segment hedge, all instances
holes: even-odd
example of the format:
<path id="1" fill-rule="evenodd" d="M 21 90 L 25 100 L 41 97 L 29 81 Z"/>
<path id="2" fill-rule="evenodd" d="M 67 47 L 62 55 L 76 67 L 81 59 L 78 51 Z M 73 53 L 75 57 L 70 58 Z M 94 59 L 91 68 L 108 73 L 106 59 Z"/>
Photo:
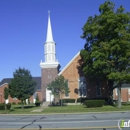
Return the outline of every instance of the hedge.
<path id="1" fill-rule="evenodd" d="M 18 101 L 18 105 L 21 105 L 23 103 L 19 102 Z"/>
<path id="2" fill-rule="evenodd" d="M 6 104 L 2 103 L 0 105 L 0 110 L 5 110 L 5 105 Z"/>
<path id="3" fill-rule="evenodd" d="M 83 103 L 88 107 L 102 107 L 104 105 L 105 101 L 106 100 L 87 100 Z"/>
<path id="4" fill-rule="evenodd" d="M 16 102 L 12 102 L 12 105 L 16 105 Z"/>
<path id="5" fill-rule="evenodd" d="M 40 106 L 41 102 L 40 101 L 36 101 L 35 104 L 36 106 Z"/>
<path id="6" fill-rule="evenodd" d="M 11 106 L 11 103 L 5 104 L 5 103 L 1 103 L 0 106 L 0 110 L 5 110 L 5 106 L 6 104 L 7 110 L 10 110 Z"/>
<path id="7" fill-rule="evenodd" d="M 75 103 L 75 99 L 62 99 L 62 103 Z M 61 100 L 60 101 L 61 103 Z"/>
<path id="8" fill-rule="evenodd" d="M 10 110 L 11 106 L 11 103 L 7 103 L 9 104 L 6 104 L 7 110 Z"/>

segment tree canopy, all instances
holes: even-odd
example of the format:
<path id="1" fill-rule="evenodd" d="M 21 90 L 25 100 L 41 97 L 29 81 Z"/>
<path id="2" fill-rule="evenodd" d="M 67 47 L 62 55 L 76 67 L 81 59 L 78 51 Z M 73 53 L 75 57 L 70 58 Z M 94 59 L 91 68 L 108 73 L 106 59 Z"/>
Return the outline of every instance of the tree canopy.
<path id="1" fill-rule="evenodd" d="M 83 33 L 81 37 L 86 40 L 84 47 L 85 48 L 81 50 L 80 54 L 83 61 L 83 63 L 81 67 L 85 75 L 96 80 L 107 80 L 107 82 L 111 82 L 112 84 L 117 83 L 116 87 L 120 89 L 119 90 L 118 97 L 120 97 L 121 90 L 120 90 L 123 83 L 127 83 L 130 82 L 130 14 L 129 12 L 125 12 L 125 10 L 121 5 L 116 11 L 115 8 L 115 4 L 108 0 L 99 6 L 99 15 L 95 15 L 94 17 L 90 16 L 85 24 L 82 29 L 83 29 Z M 121 99 L 118 98 L 118 107 L 121 107 Z M 111 92 L 112 94 L 113 89 L 112 87 Z"/>
<path id="2" fill-rule="evenodd" d="M 33 80 L 29 70 L 27 70 L 24 68 L 20 68 L 16 70 L 15 71 L 13 74 L 13 79 L 12 79 L 10 84 L 9 85 L 9 93 L 12 98 L 16 98 L 18 99 L 22 101 L 20 102 L 22 102 L 27 99 L 34 94 L 34 91 L 36 86 L 36 82 Z"/>
<path id="3" fill-rule="evenodd" d="M 50 89 L 52 93 L 55 97 L 59 97 L 62 101 L 62 99 L 63 94 L 68 94 L 70 92 L 68 86 L 68 80 L 67 80 L 61 75 L 59 76 L 55 79 L 55 80 L 48 84 L 47 90 L 48 89 L 49 91 Z"/>

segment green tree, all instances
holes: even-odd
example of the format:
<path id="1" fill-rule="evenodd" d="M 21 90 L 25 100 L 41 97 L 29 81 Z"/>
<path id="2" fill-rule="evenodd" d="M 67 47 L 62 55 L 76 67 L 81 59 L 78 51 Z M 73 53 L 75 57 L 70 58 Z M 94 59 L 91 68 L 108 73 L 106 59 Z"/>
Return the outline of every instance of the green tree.
<path id="1" fill-rule="evenodd" d="M 34 94 L 34 91 L 36 86 L 36 82 L 33 80 L 29 70 L 27 70 L 24 68 L 20 68 L 16 70 L 15 71 L 13 74 L 13 79 L 12 79 L 10 84 L 9 85 L 9 93 L 12 98 L 16 98 L 20 100 L 21 100 L 22 105 L 22 109 L 23 109 L 24 101 Z"/>
<path id="2" fill-rule="evenodd" d="M 8 99 L 9 93 L 8 88 L 5 87 L 4 89 L 4 93 L 5 105 L 5 110 L 7 110 L 6 101 Z"/>
<path id="3" fill-rule="evenodd" d="M 53 81 L 49 84 L 48 85 L 47 89 L 50 90 L 51 90 L 52 94 L 56 97 L 59 97 L 61 100 L 61 106 L 62 104 L 62 96 L 65 94 L 70 92 L 68 86 L 68 80 L 67 80 L 61 75 L 59 76 Z"/>
<path id="4" fill-rule="evenodd" d="M 102 81 L 103 80 L 107 82 L 109 87 L 109 92 L 110 98 L 112 101 L 113 89 L 117 87 L 118 89 L 118 106 L 120 109 L 121 105 L 121 88 L 123 83 L 127 83 L 130 82 L 130 67 L 129 69 L 130 61 L 130 14 L 129 12 L 125 12 L 125 10 L 121 5 L 116 11 L 114 10 L 115 4 L 110 1 L 109 0 L 99 6 L 99 15 L 95 15 L 94 17 L 90 16 L 85 24 L 82 29 L 83 29 L 83 33 L 81 37 L 82 38 L 86 40 L 85 44 L 84 49 L 82 49 L 80 53 L 83 63 L 81 67 L 85 75 L 95 80 L 95 81 L 98 80 Z M 116 83 L 116 86 L 114 86 L 114 83 Z"/>

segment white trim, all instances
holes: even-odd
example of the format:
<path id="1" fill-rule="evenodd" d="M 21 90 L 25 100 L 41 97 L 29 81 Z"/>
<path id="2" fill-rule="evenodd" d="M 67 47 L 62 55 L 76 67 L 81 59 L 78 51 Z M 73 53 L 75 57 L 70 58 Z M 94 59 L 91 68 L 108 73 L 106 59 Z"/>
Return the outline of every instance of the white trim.
<path id="1" fill-rule="evenodd" d="M 5 84 L 0 85 L 1 88 L 3 85 L 8 85 L 8 83 L 3 83 Z"/>
<path id="2" fill-rule="evenodd" d="M 59 62 L 42 62 L 41 60 L 40 67 L 43 68 L 57 68 L 59 64 Z"/>
<path id="3" fill-rule="evenodd" d="M 80 50 L 72 59 L 60 72 L 58 75 L 61 75 L 67 68 L 73 61 L 75 59 L 79 56 L 80 52 Z"/>

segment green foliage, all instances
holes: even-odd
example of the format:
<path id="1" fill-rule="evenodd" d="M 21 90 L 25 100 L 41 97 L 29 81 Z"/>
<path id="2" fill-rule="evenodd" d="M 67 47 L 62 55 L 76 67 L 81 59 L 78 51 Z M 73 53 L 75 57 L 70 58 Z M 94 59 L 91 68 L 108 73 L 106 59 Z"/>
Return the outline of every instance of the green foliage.
<path id="1" fill-rule="evenodd" d="M 2 103 L 0 105 L 0 110 L 5 110 L 5 105 L 6 104 Z"/>
<path id="2" fill-rule="evenodd" d="M 9 104 L 5 104 L 7 108 L 7 110 L 10 110 L 11 106 L 11 103 L 7 103 Z"/>
<path id="3" fill-rule="evenodd" d="M 36 102 L 39 102 L 39 97 L 37 93 L 36 98 Z"/>
<path id="4" fill-rule="evenodd" d="M 39 97 L 37 93 L 36 98 L 35 106 L 36 104 L 36 106 L 40 106 L 41 102 L 39 101 Z"/>
<path id="5" fill-rule="evenodd" d="M 85 44 L 84 49 L 82 49 L 80 53 L 83 63 L 81 67 L 83 71 L 86 76 L 96 80 L 105 80 L 109 83 L 110 81 L 113 86 L 114 82 L 118 83 L 117 84 L 117 87 L 121 87 L 122 84 L 130 82 L 130 66 L 129 68 L 130 60 L 130 13 L 124 11 L 126 10 L 121 6 L 115 11 L 114 9 L 115 5 L 111 1 L 107 0 L 109 1 L 105 1 L 105 3 L 100 5 L 99 9 L 100 15 L 95 15 L 94 17 L 90 16 L 85 24 L 82 29 L 83 29 L 83 33 L 81 37 L 86 40 Z M 109 85 L 110 91 L 111 96 L 113 90 Z"/>
<path id="6" fill-rule="evenodd" d="M 65 103 L 75 103 L 75 99 L 62 99 L 62 102 Z"/>
<path id="7" fill-rule="evenodd" d="M 16 102 L 12 102 L 12 105 L 16 105 Z"/>
<path id="8" fill-rule="evenodd" d="M 41 102 L 39 101 L 35 102 L 36 107 L 37 106 L 40 106 Z"/>
<path id="9" fill-rule="evenodd" d="M 19 102 L 18 101 L 18 105 L 21 105 L 23 103 Z"/>
<path id="10" fill-rule="evenodd" d="M 5 110 L 5 105 L 8 111 L 9 109 L 10 111 L 11 106 L 11 103 L 5 104 L 6 103 L 1 103 L 0 106 L 0 110 Z"/>
<path id="11" fill-rule="evenodd" d="M 24 101 L 32 96 L 34 92 L 36 84 L 37 83 L 33 80 L 29 70 L 27 70 L 23 68 L 24 69 L 20 68 L 16 70 L 15 71 L 13 74 L 13 79 L 12 79 L 10 84 L 9 85 L 9 93 L 12 98 L 16 97 L 17 98 L 20 100 L 21 100 L 22 103 L 25 103 L 22 101 Z"/>
<path id="12" fill-rule="evenodd" d="M 83 103 L 88 107 L 102 107 L 104 105 L 105 101 L 106 100 L 87 100 Z"/>
<path id="13" fill-rule="evenodd" d="M 4 98 L 5 100 L 8 99 L 9 93 L 8 88 L 5 87 L 4 90 Z"/>
<path id="14" fill-rule="evenodd" d="M 62 95 L 66 93 L 69 93 L 70 92 L 68 86 L 68 82 L 69 81 L 65 80 L 65 78 L 61 75 L 59 76 L 53 81 L 48 85 L 47 89 L 50 90 L 51 90 L 51 91 L 53 95 L 61 98 Z"/>

